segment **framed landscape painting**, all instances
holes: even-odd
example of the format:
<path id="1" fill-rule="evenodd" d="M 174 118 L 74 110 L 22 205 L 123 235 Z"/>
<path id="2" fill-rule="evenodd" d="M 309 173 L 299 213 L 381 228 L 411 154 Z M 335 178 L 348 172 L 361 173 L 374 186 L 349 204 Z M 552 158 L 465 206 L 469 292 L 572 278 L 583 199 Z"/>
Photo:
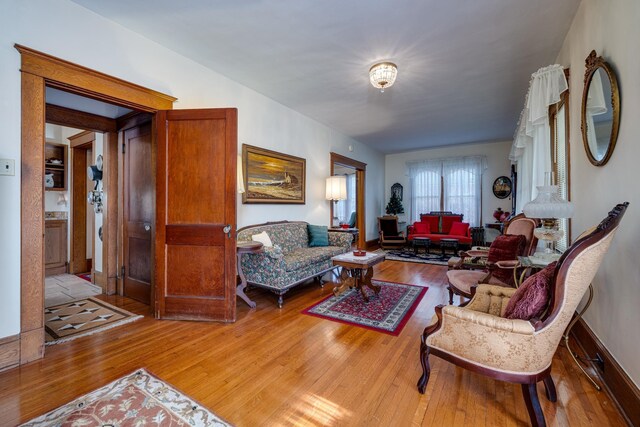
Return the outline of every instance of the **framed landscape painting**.
<path id="1" fill-rule="evenodd" d="M 301 158 L 249 145 L 243 144 L 242 149 L 242 161 L 245 190 L 243 194 L 243 203 L 305 204 L 305 192 L 306 160 Z"/>

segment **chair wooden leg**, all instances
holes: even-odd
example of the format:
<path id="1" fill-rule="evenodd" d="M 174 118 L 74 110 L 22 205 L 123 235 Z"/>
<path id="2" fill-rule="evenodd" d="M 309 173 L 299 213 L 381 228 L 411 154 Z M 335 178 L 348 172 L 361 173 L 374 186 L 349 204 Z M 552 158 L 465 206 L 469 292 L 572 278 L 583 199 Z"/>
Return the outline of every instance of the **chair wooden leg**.
<path id="1" fill-rule="evenodd" d="M 454 293 L 450 285 L 446 288 L 448 289 L 449 297 L 449 304 L 452 305 L 453 305 L 453 301 Z"/>
<path id="2" fill-rule="evenodd" d="M 557 395 L 555 385 L 553 380 L 550 374 L 543 380 L 545 386 L 546 396 L 548 400 L 552 402 L 556 402 L 557 400 Z"/>
<path id="3" fill-rule="evenodd" d="M 429 347 L 426 345 L 425 341 L 426 337 L 423 333 L 421 340 L 420 351 L 420 359 L 423 371 L 423 373 L 419 380 L 417 384 L 418 389 L 421 394 L 424 394 L 430 377 L 429 351 Z"/>
<path id="4" fill-rule="evenodd" d="M 532 427 L 546 427 L 546 424 L 543 412 L 538 398 L 536 384 L 535 383 L 531 384 L 521 384 L 523 395 L 530 419 Z"/>

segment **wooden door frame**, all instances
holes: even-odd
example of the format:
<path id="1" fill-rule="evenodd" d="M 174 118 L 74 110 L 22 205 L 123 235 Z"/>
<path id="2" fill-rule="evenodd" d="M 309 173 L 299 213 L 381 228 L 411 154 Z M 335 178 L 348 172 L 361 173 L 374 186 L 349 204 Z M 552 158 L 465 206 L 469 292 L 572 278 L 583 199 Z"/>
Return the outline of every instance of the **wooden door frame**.
<path id="1" fill-rule="evenodd" d="M 330 152 L 330 160 L 331 162 L 330 173 L 332 177 L 334 173 L 334 165 L 337 164 L 344 166 L 351 167 L 356 170 L 356 227 L 359 229 L 357 247 L 360 248 L 366 248 L 366 220 L 365 203 L 366 163 L 361 162 L 333 152 Z M 334 213 L 334 204 L 331 202 L 330 213 L 330 221 L 333 221 Z"/>
<path id="2" fill-rule="evenodd" d="M 21 235 L 21 309 L 20 333 L 17 339 L 20 351 L 15 356 L 15 364 L 23 364 L 42 358 L 44 354 L 44 186 L 45 97 L 45 87 L 49 86 L 98 100 L 141 111 L 153 113 L 159 110 L 172 109 L 175 98 L 20 45 L 15 44 L 21 56 Z M 109 198 L 105 207 L 106 214 L 109 218 L 108 227 L 117 215 L 117 202 Z M 105 156 L 105 170 L 110 171 L 115 165 L 112 149 L 117 144 L 109 144 L 109 157 Z M 109 252 L 116 249 L 109 244 Z"/>
<path id="3" fill-rule="evenodd" d="M 70 246 L 69 261 L 69 272 L 72 274 L 83 273 L 87 271 L 88 265 L 86 259 L 86 235 L 87 231 L 86 222 L 86 216 L 88 212 L 86 200 L 86 165 L 86 151 L 91 147 L 92 149 L 95 138 L 95 132 L 86 130 L 68 138 L 70 142 L 70 173 L 71 179 L 69 203 Z M 79 173 L 81 175 L 83 184 L 81 193 L 77 195 L 76 188 L 77 181 Z M 79 216 L 84 216 L 85 220 L 83 226 L 79 227 L 76 223 Z M 82 269 L 77 268 L 76 261 L 84 262 Z M 74 253 L 77 251 L 85 254 L 79 257 Z M 85 155 L 78 159 L 81 151 Z M 76 165 L 83 166 L 76 170 Z M 76 197 L 78 197 L 78 203 L 76 203 Z M 81 214 L 84 209 L 84 215 Z"/>

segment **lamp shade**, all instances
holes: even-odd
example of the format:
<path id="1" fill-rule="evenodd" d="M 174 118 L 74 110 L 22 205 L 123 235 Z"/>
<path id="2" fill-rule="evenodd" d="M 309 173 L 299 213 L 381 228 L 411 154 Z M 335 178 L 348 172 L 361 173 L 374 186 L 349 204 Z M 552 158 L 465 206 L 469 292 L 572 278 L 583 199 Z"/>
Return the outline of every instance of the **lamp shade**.
<path id="1" fill-rule="evenodd" d="M 572 203 L 564 200 L 558 195 L 558 185 L 537 186 L 538 192 L 537 197 L 523 207 L 523 212 L 528 218 L 550 219 L 569 218 L 573 217 L 574 207 Z"/>
<path id="2" fill-rule="evenodd" d="M 331 176 L 326 179 L 326 199 L 335 201 L 339 200 L 343 200 L 347 199 L 347 195 L 346 176 L 342 175 L 343 176 Z"/>

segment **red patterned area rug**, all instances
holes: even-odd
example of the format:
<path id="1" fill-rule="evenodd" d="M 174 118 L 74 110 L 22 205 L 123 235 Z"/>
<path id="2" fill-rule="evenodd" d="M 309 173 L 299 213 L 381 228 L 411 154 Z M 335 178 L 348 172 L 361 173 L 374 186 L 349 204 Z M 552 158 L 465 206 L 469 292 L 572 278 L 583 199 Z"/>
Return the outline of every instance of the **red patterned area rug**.
<path id="1" fill-rule="evenodd" d="M 80 274 L 76 274 L 76 276 L 81 278 L 91 283 L 92 282 L 91 273 L 82 273 Z"/>
<path id="2" fill-rule="evenodd" d="M 168 427 L 179 426 L 230 426 L 230 425 L 195 401 L 144 370 L 144 368 L 123 377 L 101 388 L 87 394 L 52 411 L 27 422 L 22 426 L 143 426 L 147 425 Z"/>
<path id="3" fill-rule="evenodd" d="M 377 285 L 381 286 L 381 292 L 376 296 L 368 287 L 366 290 L 369 297 L 369 303 L 365 302 L 358 290 L 354 288 L 337 297 L 332 295 L 306 309 L 301 313 L 357 326 L 396 336 L 400 334 L 426 292 L 428 288 L 413 285 L 381 281 L 377 280 L 371 280 Z"/>

